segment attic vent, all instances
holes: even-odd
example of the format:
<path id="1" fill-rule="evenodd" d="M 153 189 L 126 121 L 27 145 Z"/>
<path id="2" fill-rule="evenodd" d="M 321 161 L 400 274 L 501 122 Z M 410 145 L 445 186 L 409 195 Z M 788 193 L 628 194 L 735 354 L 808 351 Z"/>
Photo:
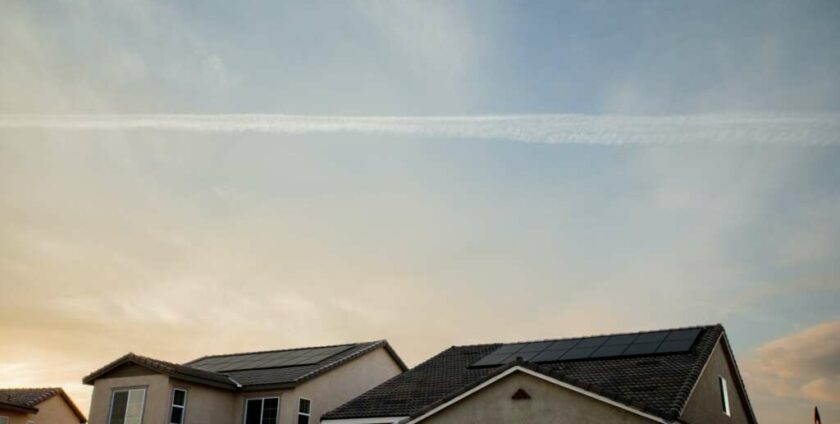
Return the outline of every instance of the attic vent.
<path id="1" fill-rule="evenodd" d="M 524 390 L 520 388 L 513 394 L 511 399 L 516 400 L 527 400 L 531 399 L 531 396 Z"/>

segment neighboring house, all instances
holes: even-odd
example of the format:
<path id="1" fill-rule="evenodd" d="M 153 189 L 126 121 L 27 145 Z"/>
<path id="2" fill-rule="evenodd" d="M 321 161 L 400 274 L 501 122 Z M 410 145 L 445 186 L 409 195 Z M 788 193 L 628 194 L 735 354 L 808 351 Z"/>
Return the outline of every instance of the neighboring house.
<path id="1" fill-rule="evenodd" d="M 756 420 L 723 327 L 711 326 L 520 343 L 455 346 L 322 416 L 323 424 L 452 423 L 710 423 L 753 424 Z"/>
<path id="2" fill-rule="evenodd" d="M 0 389 L 0 424 L 77 424 L 86 422 L 86 418 L 69 397 L 61 388 L 20 388 L 16 389 Z"/>
<path id="3" fill-rule="evenodd" d="M 176 364 L 132 354 L 127 354 L 84 378 L 83 382 L 94 386 L 90 414 L 90 424 L 259 424 L 318 423 L 322 414 L 389 379 L 405 371 L 406 366 L 385 340 L 372 342 L 320 347 L 208 356 L 183 364 Z"/>

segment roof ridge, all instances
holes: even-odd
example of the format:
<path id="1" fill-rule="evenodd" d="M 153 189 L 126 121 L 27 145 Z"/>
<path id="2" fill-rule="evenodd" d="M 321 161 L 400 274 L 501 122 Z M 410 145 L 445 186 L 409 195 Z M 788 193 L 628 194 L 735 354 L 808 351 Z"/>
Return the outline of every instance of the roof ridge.
<path id="1" fill-rule="evenodd" d="M 210 355 L 206 355 L 180 364 L 188 366 L 196 362 L 206 359 L 231 356 L 248 355 L 254 354 L 271 353 L 290 351 L 313 349 L 329 348 L 343 346 L 355 346 L 383 341 L 384 339 L 380 340 L 361 342 L 342 343 L 329 345 L 304 347 L 299 347 L 282 349 L 278 349 L 258 351 L 231 353 Z"/>
<path id="2" fill-rule="evenodd" d="M 725 333 L 724 327 L 720 323 L 706 327 L 710 330 L 718 330 L 704 335 L 706 339 L 700 342 L 708 345 L 703 347 L 703 351 L 697 353 L 702 355 L 702 361 L 695 361 L 677 392 L 677 396 L 675 396 L 673 402 L 668 411 L 672 418 L 677 418 L 681 414 L 683 409 L 687 402 L 693 388 L 697 383 L 706 364 L 709 360 L 718 342 Z"/>
<path id="3" fill-rule="evenodd" d="M 721 325 L 719 324 L 713 324 L 709 325 L 699 325 L 648 330 L 627 332 L 617 332 L 611 333 L 593 334 L 581 336 L 573 336 L 558 338 L 516 341 L 506 342 L 500 342 L 460 345 L 453 345 L 452 348 L 484 347 L 496 345 L 528 343 L 549 342 L 566 340 L 616 336 L 624 335 L 643 334 L 668 331 L 674 331 L 694 329 L 706 329 Z"/>

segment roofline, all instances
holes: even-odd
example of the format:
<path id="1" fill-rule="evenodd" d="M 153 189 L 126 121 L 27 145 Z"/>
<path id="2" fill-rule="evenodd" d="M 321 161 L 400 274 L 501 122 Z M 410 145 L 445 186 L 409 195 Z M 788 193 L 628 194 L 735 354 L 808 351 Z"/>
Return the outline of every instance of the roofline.
<path id="1" fill-rule="evenodd" d="M 57 395 L 60 395 L 63 400 L 80 421 L 80 423 L 86 423 L 87 419 L 85 416 L 65 391 L 60 387 L 46 387 L 44 388 L 39 388 L 23 389 L 26 390 L 41 390 L 48 395 L 40 399 L 31 406 L 27 406 L 11 403 L 4 401 L 0 401 L 0 409 L 14 410 L 18 412 L 23 412 L 36 413 L 40 410 L 34 405 L 39 405 L 53 398 Z"/>
<path id="2" fill-rule="evenodd" d="M 679 411 L 679 417 L 682 417 L 694 392 L 698 385 L 701 377 L 705 372 L 713 356 L 719 345 L 723 346 L 723 353 L 727 360 L 727 365 L 731 367 L 736 379 L 736 385 L 743 404 L 746 405 L 748 416 L 752 423 L 758 422 L 755 416 L 747 391 L 736 362 L 734 354 L 731 350 L 726 333 L 725 328 L 719 324 L 721 331 L 703 366 L 694 381 L 685 401 Z"/>
<path id="3" fill-rule="evenodd" d="M 130 363 L 152 371 L 156 373 L 165 375 L 182 380 L 214 387 L 231 389 L 238 385 L 238 383 L 226 376 L 232 385 L 230 385 L 197 376 L 188 375 L 174 370 L 170 372 L 165 371 L 151 367 L 136 359 L 139 356 L 132 353 L 128 353 L 86 376 L 82 380 L 84 384 L 93 385 L 97 379 L 123 365 Z M 208 371 L 196 369 L 197 371 L 208 372 Z M 158 361 L 151 358 L 146 358 L 151 360 Z"/>
<path id="4" fill-rule="evenodd" d="M 405 416 L 396 416 L 394 417 L 377 417 L 359 418 L 337 419 L 325 419 L 321 420 L 321 424 L 368 424 L 372 423 L 393 424 L 397 424 L 411 417 Z"/>
<path id="5" fill-rule="evenodd" d="M 10 410 L 16 412 L 37 413 L 39 408 L 32 407 L 28 407 L 11 403 L 0 401 L 0 410 Z"/>
<path id="6" fill-rule="evenodd" d="M 383 347 L 392 359 L 404 373 L 408 368 L 386 339 L 370 342 L 356 343 L 351 349 L 361 347 L 358 351 L 348 354 L 336 353 L 339 357 L 299 377 L 293 381 L 278 383 L 271 383 L 259 385 L 243 385 L 225 373 L 216 373 L 198 368 L 194 370 L 226 377 L 230 384 L 199 376 L 182 373 L 175 369 L 167 371 L 150 366 L 137 358 L 153 361 L 164 362 L 150 358 L 141 357 L 132 353 L 128 353 L 86 376 L 82 380 L 84 384 L 91 385 L 98 379 L 119 367 L 126 364 L 133 364 L 157 373 L 181 380 L 230 390 L 247 391 L 274 389 L 287 389 L 292 388 L 351 361 Z M 178 367 L 193 368 L 189 364 L 194 363 L 202 358 L 183 364 L 170 364 Z M 288 350 L 315 349 L 320 347 L 313 348 L 285 349 Z"/>
<path id="7" fill-rule="evenodd" d="M 409 369 L 390 345 L 387 340 L 383 339 L 373 342 L 368 342 L 368 346 L 352 354 L 340 358 L 330 363 L 328 363 L 298 378 L 292 385 L 300 384 L 345 364 L 374 351 L 383 346 L 389 355 L 396 362 L 403 372 Z"/>
<path id="8" fill-rule="evenodd" d="M 454 404 L 460 401 L 506 377 L 516 372 L 521 372 L 594 399 L 626 411 L 647 419 L 653 422 L 664 424 L 670 424 L 671 422 L 659 417 L 639 410 L 596 393 L 592 392 L 542 373 L 520 365 L 514 365 L 502 372 L 492 376 L 476 386 L 466 391 L 444 403 L 430 410 L 419 416 L 406 421 L 405 424 L 413 424 L 418 423 L 432 416 Z"/>
<path id="9" fill-rule="evenodd" d="M 725 330 L 722 335 L 723 346 L 724 346 L 726 355 L 730 361 L 730 365 L 734 368 L 734 373 L 736 377 L 736 382 L 738 386 L 739 395 L 742 397 L 742 402 L 746 405 L 746 409 L 753 424 L 758 422 L 753 409 L 747 392 L 746 387 L 737 364 L 734 353 L 732 351 L 731 346 L 726 335 Z"/>
<path id="10" fill-rule="evenodd" d="M 578 339 L 583 339 L 599 337 L 640 334 L 673 331 L 696 329 L 708 329 L 721 325 L 719 324 L 707 324 L 705 325 L 696 325 L 680 327 L 654 329 L 648 330 L 625 332 L 616 332 L 596 334 L 592 334 L 580 336 L 571 336 L 559 338 L 553 338 L 529 340 L 513 341 L 458 345 L 451 346 L 460 348 L 467 347 L 479 347 L 503 344 L 516 344 L 535 343 L 553 341 L 551 342 Z"/>
<path id="11" fill-rule="evenodd" d="M 81 424 L 86 423 L 88 421 L 86 417 L 69 396 L 62 388 L 59 388 L 58 394 L 60 394 L 62 398 L 65 402 L 79 419 Z"/>

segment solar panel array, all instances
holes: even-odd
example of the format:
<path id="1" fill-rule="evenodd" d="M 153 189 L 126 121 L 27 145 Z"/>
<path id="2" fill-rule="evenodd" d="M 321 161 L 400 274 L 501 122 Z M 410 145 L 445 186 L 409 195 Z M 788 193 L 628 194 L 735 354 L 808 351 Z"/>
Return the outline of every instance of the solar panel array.
<path id="1" fill-rule="evenodd" d="M 678 330 L 608 336 L 604 336 L 524 343 L 507 344 L 500 347 L 471 366 L 476 367 L 495 366 L 511 362 L 519 358 L 525 361 L 542 363 L 572 360 L 622 357 L 655 354 L 682 353 L 690 351 L 701 330 L 697 329 Z"/>
<path id="2" fill-rule="evenodd" d="M 190 366 L 214 372 L 253 369 L 288 367 L 316 364 L 334 355 L 349 349 L 355 345 L 344 345 L 329 347 L 268 352 L 211 357 L 191 363 Z"/>

